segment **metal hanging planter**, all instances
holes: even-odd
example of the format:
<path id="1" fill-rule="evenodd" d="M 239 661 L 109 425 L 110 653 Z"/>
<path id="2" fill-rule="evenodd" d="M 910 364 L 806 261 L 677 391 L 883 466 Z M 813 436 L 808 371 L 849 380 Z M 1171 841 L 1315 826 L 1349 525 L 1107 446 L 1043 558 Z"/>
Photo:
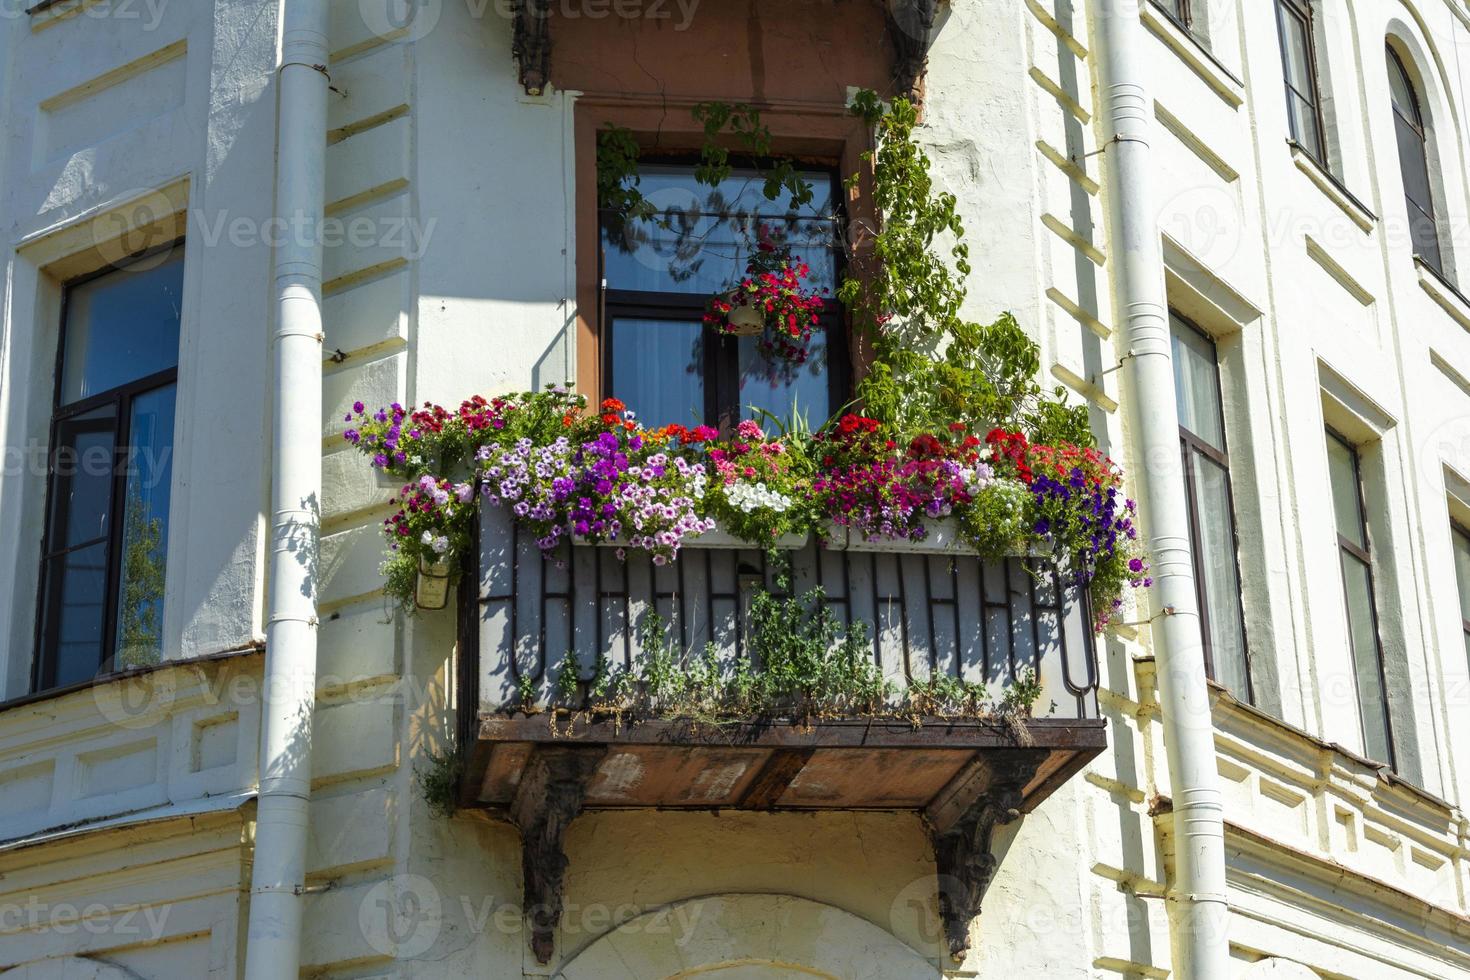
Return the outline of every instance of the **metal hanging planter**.
<path id="1" fill-rule="evenodd" d="M 735 336 L 757 336 L 765 331 L 765 316 L 763 311 L 755 306 L 738 302 L 743 290 L 734 290 L 724 295 L 724 299 L 732 306 L 725 318 L 726 327 L 723 332 Z"/>
<path id="2" fill-rule="evenodd" d="M 415 604 L 418 608 L 428 610 L 441 610 L 447 606 L 451 580 L 451 566 L 448 558 L 440 557 L 431 562 L 427 557 L 421 557 L 415 589 Z"/>

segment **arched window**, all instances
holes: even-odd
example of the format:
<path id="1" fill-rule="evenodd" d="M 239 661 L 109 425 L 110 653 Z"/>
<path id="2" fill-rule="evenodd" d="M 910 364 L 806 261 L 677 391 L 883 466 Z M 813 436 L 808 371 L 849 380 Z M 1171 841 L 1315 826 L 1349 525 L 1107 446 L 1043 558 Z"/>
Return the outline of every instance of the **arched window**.
<path id="1" fill-rule="evenodd" d="M 1391 45 L 1387 47 L 1387 66 L 1398 148 L 1400 166 L 1410 224 L 1411 238 L 1415 253 L 1437 272 L 1443 273 L 1443 268 L 1428 163 L 1427 127 L 1416 90 L 1400 56 Z"/>

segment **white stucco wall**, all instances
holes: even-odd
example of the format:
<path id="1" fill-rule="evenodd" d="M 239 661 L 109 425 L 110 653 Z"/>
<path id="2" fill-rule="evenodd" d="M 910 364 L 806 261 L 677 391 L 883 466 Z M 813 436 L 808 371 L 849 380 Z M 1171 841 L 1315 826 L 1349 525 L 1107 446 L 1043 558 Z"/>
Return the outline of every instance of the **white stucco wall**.
<path id="1" fill-rule="evenodd" d="M 1450 493 L 1470 509 L 1470 305 L 1427 279 L 1409 259 L 1381 44 L 1392 33 L 1423 70 L 1454 266 L 1470 274 L 1463 55 L 1470 29 L 1458 0 L 1320 0 L 1319 51 L 1338 176 L 1357 203 L 1288 149 L 1275 23 L 1268 4 L 1205 0 L 1210 54 L 1145 6 L 1157 130 L 1154 142 L 1170 300 L 1218 338 L 1258 712 L 1221 695 L 1215 722 L 1228 808 L 1233 952 L 1244 976 L 1470 976 L 1464 800 L 1470 791 L 1470 690 L 1449 547 Z M 448 743 L 455 706 L 452 614 L 393 621 L 378 595 L 379 533 L 388 497 L 338 437 L 349 404 L 456 400 L 564 380 L 575 360 L 573 92 L 528 98 L 516 82 L 508 23 L 490 6 L 447 0 L 420 5 L 416 22 L 391 19 L 375 0 L 334 2 L 328 215 L 363 234 L 327 252 L 322 631 L 305 967 L 328 975 L 492 976 L 557 975 L 536 965 L 514 911 L 521 895 L 516 833 L 477 814 L 431 819 L 415 789 L 414 767 Z M 274 3 L 173 1 L 124 17 L 105 3 L 1 21 L 5 100 L 0 105 L 0 226 L 8 240 L 0 338 L 0 426 L 7 449 L 46 437 L 57 324 L 57 276 L 139 199 L 169 189 L 188 205 L 186 290 L 165 653 L 183 659 L 249 643 L 260 633 L 260 518 L 268 472 L 269 251 L 257 232 L 272 208 Z M 923 138 L 942 188 L 958 194 L 973 257 L 969 309 L 978 320 L 1012 309 L 1042 343 L 1046 378 L 1089 405 L 1098 439 L 1132 470 L 1121 378 L 1099 178 L 1106 159 L 1083 3 L 1055 0 L 1008 5 L 952 0 L 931 53 Z M 712 908 L 728 923 L 750 909 L 797 909 L 793 923 L 939 973 L 932 854 L 911 815 L 681 815 L 587 815 L 570 833 L 569 921 L 558 941 L 572 978 L 629 949 L 662 964 L 666 939 L 615 926 L 660 909 Z M 1122 627 L 1099 642 L 1110 747 L 1084 774 L 999 839 L 1003 856 L 965 973 L 1056 977 L 1167 976 L 1170 959 L 1165 898 L 1173 848 L 1148 630 Z M 1368 441 L 1373 538 L 1405 776 L 1428 793 L 1390 782 L 1362 760 L 1325 471 L 1324 419 Z M 249 839 L 248 809 L 209 864 L 220 893 L 197 906 L 208 937 L 113 951 L 118 939 L 0 937 L 0 968 L 46 957 L 87 954 L 147 977 L 237 974 L 239 856 Z M 0 477 L 0 677 L 12 698 L 28 686 L 44 477 L 20 469 Z M 32 890 L 72 903 L 110 885 L 118 838 L 99 832 L 30 846 L 0 914 Z M 766 942 L 765 920 L 727 938 L 725 976 L 847 975 L 828 950 Z M 46 740 L 45 707 L 0 718 L 25 733 L 0 744 L 0 783 L 17 792 L 38 760 L 94 751 L 91 743 Z M 171 831 L 150 823 L 128 831 L 160 903 L 177 902 L 193 868 Z M 81 818 L 63 793 L 26 832 Z M 245 692 L 225 706 L 251 731 L 259 698 Z"/>

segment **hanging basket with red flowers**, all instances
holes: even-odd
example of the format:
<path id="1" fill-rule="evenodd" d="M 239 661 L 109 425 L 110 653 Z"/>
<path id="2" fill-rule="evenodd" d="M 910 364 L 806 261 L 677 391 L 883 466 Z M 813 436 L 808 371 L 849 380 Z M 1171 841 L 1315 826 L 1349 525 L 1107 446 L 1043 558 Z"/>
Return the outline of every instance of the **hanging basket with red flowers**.
<path id="1" fill-rule="evenodd" d="M 760 336 L 759 348 L 765 356 L 798 364 L 804 364 L 809 357 L 812 334 L 825 303 L 821 293 L 807 285 L 810 267 L 764 234 L 746 267 L 745 274 L 735 288 L 711 298 L 704 319 L 705 324 L 720 334 L 734 336 Z"/>

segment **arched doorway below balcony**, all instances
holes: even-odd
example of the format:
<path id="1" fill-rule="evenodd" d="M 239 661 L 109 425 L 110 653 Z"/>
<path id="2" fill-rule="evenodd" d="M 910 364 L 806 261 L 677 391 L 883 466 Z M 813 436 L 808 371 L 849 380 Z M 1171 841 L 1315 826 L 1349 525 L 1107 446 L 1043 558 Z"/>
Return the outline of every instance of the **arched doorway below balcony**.
<path id="1" fill-rule="evenodd" d="M 557 974 L 557 980 L 849 980 L 938 980 L 942 975 L 938 967 L 885 930 L 844 910 L 793 896 L 765 894 L 715 896 L 693 899 L 645 914 L 600 937 L 580 952 Z"/>

